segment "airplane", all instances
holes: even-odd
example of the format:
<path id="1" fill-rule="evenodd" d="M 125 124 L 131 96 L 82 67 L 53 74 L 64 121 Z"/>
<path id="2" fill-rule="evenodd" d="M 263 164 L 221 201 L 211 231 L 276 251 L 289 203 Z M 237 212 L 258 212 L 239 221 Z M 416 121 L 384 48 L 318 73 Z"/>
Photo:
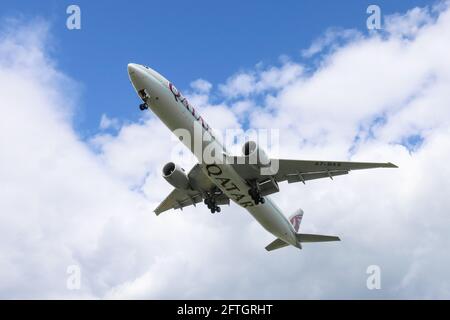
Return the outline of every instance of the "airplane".
<path id="1" fill-rule="evenodd" d="M 303 209 L 297 209 L 288 219 L 268 196 L 279 191 L 279 183 L 285 181 L 289 183 L 304 182 L 315 179 L 328 178 L 347 174 L 352 170 L 375 168 L 398 168 L 393 163 L 386 163 L 272 159 L 253 141 L 246 141 L 242 148 L 243 156 L 232 156 L 214 135 L 210 127 L 197 111 L 173 84 L 156 71 L 147 66 L 133 63 L 129 63 L 127 68 L 130 80 L 142 102 L 139 107 L 142 111 L 150 109 L 177 137 L 195 156 L 198 162 L 188 173 L 178 165 L 172 162 L 165 164 L 162 169 L 163 178 L 175 188 L 171 192 L 154 211 L 158 215 L 170 209 L 181 209 L 202 202 L 214 213 L 221 211 L 220 205 L 230 204 L 230 200 L 248 211 L 261 226 L 277 238 L 264 248 L 271 251 L 291 245 L 302 250 L 302 243 L 336 241 L 340 241 L 339 237 L 326 235 L 299 233 L 299 229 L 303 215 Z M 200 137 L 207 137 L 200 139 L 200 150 L 195 150 L 195 146 L 189 137 Z M 262 171 L 272 163 L 276 163 L 276 170 Z M 207 162 L 204 156 L 206 150 L 214 150 Z M 187 133 L 187 138 L 179 132 Z"/>

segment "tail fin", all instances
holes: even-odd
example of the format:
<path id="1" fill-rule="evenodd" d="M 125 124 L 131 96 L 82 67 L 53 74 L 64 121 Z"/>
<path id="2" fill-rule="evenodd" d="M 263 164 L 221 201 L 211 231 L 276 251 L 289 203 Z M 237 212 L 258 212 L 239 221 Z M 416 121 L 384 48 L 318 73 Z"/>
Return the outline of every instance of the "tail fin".
<path id="1" fill-rule="evenodd" d="M 302 243 L 309 242 L 323 242 L 336 241 L 340 241 L 340 238 L 336 236 L 323 235 L 313 234 L 308 234 L 298 233 L 303 216 L 303 209 L 298 209 L 294 214 L 290 216 L 289 220 L 293 227 L 295 231 L 295 235 L 297 239 L 297 243 L 296 247 L 302 250 Z M 278 238 L 269 244 L 265 249 L 268 251 L 274 250 L 288 246 L 289 244 L 282 240 Z"/>
<path id="2" fill-rule="evenodd" d="M 302 209 L 298 209 L 294 214 L 290 216 L 289 220 L 293 227 L 296 233 L 297 232 L 298 232 L 302 219 L 304 213 Z"/>
<path id="3" fill-rule="evenodd" d="M 298 209 L 289 219 L 295 230 L 297 239 L 301 248 L 301 243 L 310 242 L 321 242 L 336 241 L 340 241 L 340 238 L 336 236 L 321 235 L 313 234 L 306 234 L 298 233 L 299 228 L 302 220 L 303 214 L 304 213 L 302 209 Z"/>

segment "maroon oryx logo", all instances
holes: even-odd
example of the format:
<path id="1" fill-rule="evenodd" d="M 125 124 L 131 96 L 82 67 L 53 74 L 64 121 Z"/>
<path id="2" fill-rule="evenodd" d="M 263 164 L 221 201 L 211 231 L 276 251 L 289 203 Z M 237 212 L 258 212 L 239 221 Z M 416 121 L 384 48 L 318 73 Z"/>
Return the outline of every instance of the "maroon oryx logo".
<path id="1" fill-rule="evenodd" d="M 293 226 L 295 231 L 298 232 L 302 218 L 303 214 L 301 213 L 296 215 L 292 217 L 291 217 L 290 221 Z"/>

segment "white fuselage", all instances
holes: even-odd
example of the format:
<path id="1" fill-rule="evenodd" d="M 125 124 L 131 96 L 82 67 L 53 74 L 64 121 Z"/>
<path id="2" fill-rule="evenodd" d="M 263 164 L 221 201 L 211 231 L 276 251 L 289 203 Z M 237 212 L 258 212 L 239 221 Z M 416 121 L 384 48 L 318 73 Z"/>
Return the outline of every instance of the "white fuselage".
<path id="1" fill-rule="evenodd" d="M 149 97 L 146 101 L 148 106 L 161 120 L 167 127 L 179 137 L 183 136 L 182 142 L 197 158 L 204 172 L 215 185 L 232 200 L 240 206 L 244 208 L 268 231 L 277 237 L 294 246 L 298 246 L 294 228 L 276 205 L 266 196 L 264 204 L 255 205 L 248 192 L 250 188 L 249 184 L 237 173 L 231 165 L 224 164 L 219 166 L 215 163 L 222 164 L 224 155 L 226 151 L 220 142 L 215 138 L 208 125 L 192 106 L 170 82 L 154 70 L 139 64 L 128 64 L 128 71 L 131 82 L 142 99 L 143 89 Z M 221 151 L 212 154 L 213 161 L 205 161 L 204 155 L 205 148 Z M 186 131 L 192 139 L 188 139 L 184 136 Z M 198 147 L 194 141 L 201 141 Z"/>

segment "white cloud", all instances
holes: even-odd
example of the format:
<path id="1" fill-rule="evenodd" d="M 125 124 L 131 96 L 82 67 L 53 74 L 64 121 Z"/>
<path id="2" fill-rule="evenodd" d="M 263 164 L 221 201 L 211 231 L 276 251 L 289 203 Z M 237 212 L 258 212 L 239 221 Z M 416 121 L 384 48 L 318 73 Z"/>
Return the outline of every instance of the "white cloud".
<path id="1" fill-rule="evenodd" d="M 225 98 L 231 98 L 248 97 L 249 95 L 260 94 L 270 90 L 280 89 L 297 79 L 303 74 L 303 68 L 300 64 L 292 63 L 290 60 L 282 59 L 284 64 L 280 67 L 273 66 L 265 69 L 259 64 L 257 66 L 257 70 L 250 72 L 240 72 L 227 79 L 226 83 L 219 86 L 219 90 Z"/>
<path id="2" fill-rule="evenodd" d="M 120 123 L 119 119 L 115 118 L 111 118 L 106 115 L 107 114 L 102 114 L 100 121 L 99 128 L 103 130 L 110 129 L 116 129 L 120 128 Z"/>
<path id="3" fill-rule="evenodd" d="M 213 85 L 209 82 L 203 79 L 197 79 L 190 84 L 193 89 L 198 92 L 203 93 L 207 93 L 211 90 L 212 86 Z"/>
<path id="4" fill-rule="evenodd" d="M 450 221 L 448 217 L 450 179 L 450 114 L 449 110 L 450 61 L 446 57 L 450 49 L 450 11 L 443 5 L 433 12 L 428 9 L 415 9 L 391 19 L 381 35 L 373 34 L 344 43 L 324 55 L 318 69 L 306 76 L 304 66 L 286 58 L 279 67 L 256 68 L 230 77 L 218 90 L 225 97 L 223 102 L 211 103 L 211 86 L 193 84 L 194 94 L 188 96 L 212 126 L 221 129 L 238 126 L 245 120 L 254 128 L 280 128 L 282 157 L 393 161 L 400 169 L 357 172 L 332 180 L 315 181 L 305 184 L 281 185 L 282 192 L 273 197 L 287 215 L 300 206 L 305 210 L 302 231 L 339 234 L 343 241 L 336 244 L 305 245 L 304 251 L 288 248 L 267 254 L 263 247 L 273 240 L 244 210 L 232 205 L 213 217 L 201 206 L 155 217 L 152 211 L 172 188 L 160 177 L 160 169 L 168 159 L 176 142 L 160 121 L 148 112 L 139 122 L 122 124 L 115 135 L 100 132 L 86 144 L 80 141 L 70 124 L 77 95 L 66 97 L 67 88 L 76 93 L 77 85 L 58 70 L 47 55 L 47 26 L 40 22 L 4 29 L 0 41 L 0 151 L 0 296 L 7 298 L 91 297 L 100 298 L 449 298 L 450 284 L 446 276 L 450 263 L 446 250 L 450 243 Z M 382 290 L 368 291 L 365 286 L 367 265 L 380 265 L 382 274 Z M 80 265 L 82 273 L 82 290 L 66 290 L 66 267 L 73 264 Z M 424 142 L 412 152 L 398 142 L 412 135 L 420 135 Z M 16 99 L 25 93 L 29 99 Z"/>
<path id="5" fill-rule="evenodd" d="M 429 12 L 417 7 L 410 10 L 404 15 L 396 14 L 391 15 L 386 17 L 385 22 L 385 28 L 388 33 L 392 36 L 399 36 L 409 38 L 414 37 L 420 30 L 424 25 L 432 23 L 433 19 Z"/>
<path id="6" fill-rule="evenodd" d="M 304 49 L 301 53 L 304 58 L 310 58 L 320 52 L 329 47 L 331 50 L 335 50 L 342 46 L 351 41 L 355 41 L 363 37 L 360 32 L 356 30 L 352 29 L 329 28 L 324 34 L 314 41 L 308 49 Z"/>
<path id="7" fill-rule="evenodd" d="M 255 80 L 254 76 L 249 74 L 244 73 L 240 73 L 233 76 L 232 78 L 228 79 L 226 84 L 219 87 L 223 95 L 231 98 L 241 96 L 246 96 L 250 94 L 254 89 L 255 84 Z"/>

